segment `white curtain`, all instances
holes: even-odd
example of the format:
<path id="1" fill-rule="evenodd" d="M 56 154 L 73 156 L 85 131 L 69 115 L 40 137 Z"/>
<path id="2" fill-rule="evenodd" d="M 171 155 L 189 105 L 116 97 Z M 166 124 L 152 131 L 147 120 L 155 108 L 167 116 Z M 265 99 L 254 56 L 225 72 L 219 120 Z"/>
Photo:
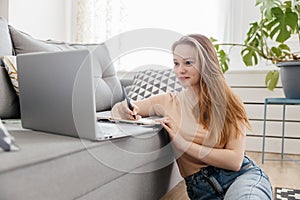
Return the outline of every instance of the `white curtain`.
<path id="1" fill-rule="evenodd" d="M 79 43 L 97 43 L 102 42 L 111 37 L 121 32 L 122 30 L 122 19 L 124 18 L 123 13 L 124 15 L 124 9 L 122 0 L 77 0 L 76 11 L 76 37 L 75 41 Z"/>
<path id="2" fill-rule="evenodd" d="M 194 0 L 177 1 L 169 0 L 153 0 L 149 1 L 131 0 L 77 0 L 76 33 L 76 42 L 101 42 L 119 33 L 139 28 L 161 28 L 176 31 L 182 34 L 195 33 L 201 33 L 209 37 L 212 36 L 222 40 L 229 37 L 228 34 L 228 29 L 230 32 L 230 27 L 228 24 L 232 18 L 232 0 L 212 0 L 208 1 Z"/>
<path id="3" fill-rule="evenodd" d="M 221 41 L 228 38 L 231 31 L 230 26 L 231 14 L 232 0 L 212 0 L 208 1 L 196 0 L 174 1 L 175 0 L 153 0 L 149 1 L 143 0 L 77 0 L 76 31 L 76 42 L 83 43 L 97 43 L 102 42 L 120 33 L 142 28 L 159 28 L 174 31 L 180 34 L 184 34 L 199 33 L 207 36 L 216 38 Z M 116 66 L 118 71 L 132 71 L 140 66 L 144 66 L 150 64 L 157 64 L 172 67 L 172 58 L 168 54 L 157 51 L 142 50 L 138 50 L 125 55 L 116 60 Z"/>

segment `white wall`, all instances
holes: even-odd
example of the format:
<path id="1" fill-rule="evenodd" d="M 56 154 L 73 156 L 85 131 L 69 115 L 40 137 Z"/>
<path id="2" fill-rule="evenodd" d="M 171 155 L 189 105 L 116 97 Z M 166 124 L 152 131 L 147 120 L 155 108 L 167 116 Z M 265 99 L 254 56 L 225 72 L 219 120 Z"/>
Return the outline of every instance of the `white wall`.
<path id="1" fill-rule="evenodd" d="M 70 30 L 71 30 L 71 0 L 9 0 L 8 19 L 9 24 L 20 30 L 29 34 L 36 38 L 41 39 L 50 39 L 64 41 L 69 41 L 71 36 Z"/>
<path id="2" fill-rule="evenodd" d="M 264 104 L 265 98 L 283 98 L 284 94 L 280 80 L 277 88 L 273 91 L 269 91 L 264 84 L 265 75 L 267 74 L 268 70 L 259 70 L 247 69 L 238 71 L 238 70 L 229 72 L 225 74 L 225 78 L 233 90 L 241 99 L 244 103 L 252 128 L 252 130 L 247 132 L 246 146 L 246 150 L 251 151 L 262 151 L 262 136 L 263 130 L 264 108 Z M 282 119 L 283 105 L 268 105 L 267 110 L 267 119 L 266 128 L 266 136 L 265 151 L 267 152 L 280 153 L 281 149 L 282 123 Z M 300 109 L 300 105 L 286 105 L 286 115 L 284 149 L 285 153 L 295 154 L 299 154 L 300 150 L 300 135 L 299 137 L 300 122 L 299 117 Z"/>
<path id="3" fill-rule="evenodd" d="M 1 16 L 7 19 L 8 17 L 8 0 L 0 0 L 0 16 Z"/>
<path id="4" fill-rule="evenodd" d="M 10 24 L 19 29 L 30 34 L 35 37 L 42 39 L 50 39 L 68 41 L 74 41 L 75 35 L 75 26 L 74 26 L 76 18 L 74 11 L 76 8 L 76 4 L 77 0 L 0 0 L 0 15 L 7 17 Z M 224 35 L 225 41 L 232 42 L 241 42 L 245 39 L 246 31 L 248 30 L 249 24 L 259 16 L 259 10 L 255 6 L 255 0 L 246 1 L 234 0 L 228 0 L 226 1 L 222 1 L 222 6 L 225 10 L 229 9 L 231 14 L 225 19 L 218 22 L 223 28 L 225 23 L 228 30 L 224 30 Z M 238 49 L 234 49 L 232 53 L 238 55 L 232 59 L 231 68 L 241 68 L 242 63 L 240 57 Z M 198 19 L 194 21 L 195 25 L 200 26 L 200 22 L 205 22 L 210 20 L 202 19 Z M 166 28 L 168 28 L 168 24 L 166 24 Z"/>

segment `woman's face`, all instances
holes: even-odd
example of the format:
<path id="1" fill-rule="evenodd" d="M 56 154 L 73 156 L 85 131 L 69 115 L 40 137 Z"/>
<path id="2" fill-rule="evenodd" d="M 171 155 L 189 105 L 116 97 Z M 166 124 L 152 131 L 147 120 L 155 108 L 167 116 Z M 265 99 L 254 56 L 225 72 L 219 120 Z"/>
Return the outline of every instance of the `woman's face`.
<path id="1" fill-rule="evenodd" d="M 196 63 L 196 50 L 193 46 L 185 44 L 180 44 L 175 47 L 173 55 L 174 67 L 174 71 L 176 75 L 182 86 L 187 87 L 192 87 L 193 89 L 197 89 L 199 88 L 200 76 L 198 68 L 198 63 Z"/>

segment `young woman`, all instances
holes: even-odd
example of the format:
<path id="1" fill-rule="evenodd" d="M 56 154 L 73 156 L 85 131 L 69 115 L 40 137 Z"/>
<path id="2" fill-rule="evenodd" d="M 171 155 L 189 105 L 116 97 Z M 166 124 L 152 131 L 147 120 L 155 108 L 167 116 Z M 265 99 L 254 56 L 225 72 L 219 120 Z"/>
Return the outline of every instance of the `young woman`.
<path id="1" fill-rule="evenodd" d="M 115 105 L 112 110 L 112 115 L 128 119 L 138 118 L 151 115 L 165 116 L 167 118 L 161 123 L 171 138 L 180 172 L 185 181 L 190 199 L 215 199 L 242 200 L 240 199 L 263 200 L 272 199 L 272 189 L 268 177 L 262 169 L 245 154 L 245 132 L 246 128 L 250 128 L 249 122 L 243 105 L 239 98 L 234 94 L 226 82 L 219 66 L 216 53 L 212 44 L 208 38 L 202 35 L 195 34 L 193 35 L 183 36 L 180 40 L 175 42 L 172 48 L 174 61 L 174 71 L 181 84 L 185 88 L 182 92 L 176 93 L 169 93 L 156 95 L 140 101 L 135 101 L 133 105 L 134 109 L 130 110 L 125 102 L 121 102 Z"/>

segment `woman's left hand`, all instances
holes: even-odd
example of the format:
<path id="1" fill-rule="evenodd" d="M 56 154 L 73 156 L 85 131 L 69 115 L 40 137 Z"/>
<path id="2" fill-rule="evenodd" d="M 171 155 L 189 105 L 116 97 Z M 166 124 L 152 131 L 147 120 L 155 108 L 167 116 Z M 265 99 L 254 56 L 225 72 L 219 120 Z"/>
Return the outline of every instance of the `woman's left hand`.
<path id="1" fill-rule="evenodd" d="M 168 133 L 173 144 L 178 150 L 184 151 L 189 147 L 190 143 L 191 142 L 189 142 L 183 138 L 179 132 L 179 128 L 177 126 L 174 122 L 173 120 L 172 120 L 168 117 L 167 117 L 162 121 L 160 121 L 161 124 Z"/>

